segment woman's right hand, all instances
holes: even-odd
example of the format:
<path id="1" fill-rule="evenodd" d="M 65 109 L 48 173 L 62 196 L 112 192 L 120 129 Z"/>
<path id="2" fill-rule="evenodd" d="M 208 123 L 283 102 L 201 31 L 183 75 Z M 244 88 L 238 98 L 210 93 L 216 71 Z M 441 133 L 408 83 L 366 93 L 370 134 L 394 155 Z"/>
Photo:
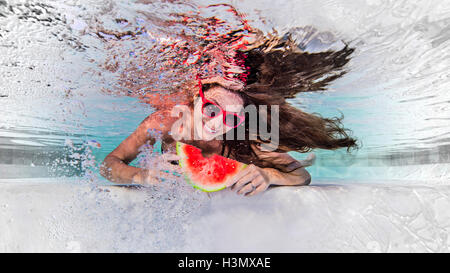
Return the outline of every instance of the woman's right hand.
<path id="1" fill-rule="evenodd" d="M 178 155 L 174 154 L 167 153 L 159 156 L 153 159 L 157 167 L 153 169 L 143 169 L 141 170 L 133 176 L 133 184 L 148 185 L 155 185 L 164 180 L 165 179 L 171 179 L 169 180 L 179 179 L 181 172 L 181 168 L 178 164 L 176 165 L 171 163 L 171 161 L 177 161 L 181 159 Z"/>

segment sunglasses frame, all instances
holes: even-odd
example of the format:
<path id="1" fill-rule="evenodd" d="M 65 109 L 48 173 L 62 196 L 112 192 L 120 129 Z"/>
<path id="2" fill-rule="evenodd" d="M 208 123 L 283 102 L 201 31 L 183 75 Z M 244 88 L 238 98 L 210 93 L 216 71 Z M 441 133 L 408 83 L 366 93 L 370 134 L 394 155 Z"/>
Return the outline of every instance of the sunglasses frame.
<path id="1" fill-rule="evenodd" d="M 202 100 L 202 108 L 201 106 L 202 114 L 205 116 L 209 118 L 214 118 L 204 113 L 204 108 L 205 104 L 209 103 L 214 105 L 217 107 L 221 110 L 221 113 L 220 113 L 223 117 L 223 124 L 231 128 L 236 128 L 242 124 L 245 120 L 245 116 L 241 116 L 233 112 L 228 112 L 215 103 L 211 101 L 206 99 L 202 90 L 202 86 L 200 82 L 200 84 L 199 93 Z M 226 122 L 226 116 L 229 115 L 233 115 L 238 118 L 239 121 L 237 125 L 233 126 L 228 125 Z"/>

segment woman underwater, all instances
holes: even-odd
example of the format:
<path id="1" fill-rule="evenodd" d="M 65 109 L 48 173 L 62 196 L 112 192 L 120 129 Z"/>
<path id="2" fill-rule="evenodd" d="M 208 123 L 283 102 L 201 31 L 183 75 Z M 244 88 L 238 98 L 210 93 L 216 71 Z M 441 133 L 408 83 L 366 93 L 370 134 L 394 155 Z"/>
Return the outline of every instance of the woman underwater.
<path id="1" fill-rule="evenodd" d="M 148 116 L 131 135 L 106 157 L 101 168 L 101 174 L 111 181 L 119 183 L 133 183 L 145 185 L 154 185 L 159 183 L 162 178 L 172 178 L 169 171 L 182 172 L 174 162 L 180 158 L 174 153 L 177 140 L 200 148 L 205 156 L 217 154 L 248 164 L 227 186 L 237 193 L 250 196 L 263 192 L 271 186 L 293 186 L 308 185 L 311 181 L 311 176 L 304 168 L 314 163 L 314 153 L 305 160 L 297 161 L 286 152 L 293 151 L 305 153 L 317 148 L 324 149 L 357 148 L 356 140 L 348 135 L 341 123 L 342 118 L 324 118 L 316 114 L 306 113 L 290 105 L 286 99 L 295 97 L 296 93 L 324 90 L 326 85 L 346 72 L 340 71 L 348 61 L 353 50 L 345 46 L 342 50 L 316 53 L 305 53 L 288 37 L 280 38 L 274 36 L 267 38 L 254 38 L 253 42 L 242 45 L 231 39 L 227 42 L 221 41 L 220 46 L 208 47 L 208 59 L 202 69 L 197 72 L 197 84 L 191 86 L 183 106 L 189 110 L 190 118 L 182 117 L 189 122 L 179 126 L 180 116 L 173 115 L 172 109 L 161 109 Z M 159 158 L 159 169 L 143 169 L 127 165 L 137 157 L 143 145 L 153 145 L 157 140 L 149 131 L 160 131 L 163 155 Z M 264 149 L 263 145 L 268 145 L 270 141 L 257 130 L 252 129 L 249 113 L 243 111 L 249 106 L 256 106 L 257 120 L 263 119 L 269 130 L 278 126 L 279 132 L 277 143 L 270 149 Z M 278 120 L 272 121 L 271 116 L 271 109 L 277 105 Z M 240 129 L 244 133 L 244 137 L 236 137 Z M 263 114 L 260 106 L 269 106 Z M 223 45 L 233 45 L 227 48 Z"/>

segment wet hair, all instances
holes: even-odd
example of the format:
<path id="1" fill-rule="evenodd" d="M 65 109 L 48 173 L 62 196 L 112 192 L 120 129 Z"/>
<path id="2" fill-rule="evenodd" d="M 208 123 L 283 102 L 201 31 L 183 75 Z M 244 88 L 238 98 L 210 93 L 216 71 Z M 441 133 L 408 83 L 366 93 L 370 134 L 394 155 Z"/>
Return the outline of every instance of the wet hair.
<path id="1" fill-rule="evenodd" d="M 241 91 L 237 92 L 244 101 L 244 106 L 255 105 L 259 110 L 259 105 L 279 105 L 279 145 L 275 151 L 280 152 L 295 151 L 305 153 L 317 148 L 331 150 L 346 148 L 347 152 L 358 147 L 356 139 L 350 136 L 351 130 L 343 128 L 342 121 L 344 117 L 341 112 L 341 117 L 325 118 L 316 113 L 312 114 L 304 112 L 290 104 L 286 99 L 293 98 L 300 92 L 313 92 L 325 90 L 329 83 L 345 74 L 343 67 L 347 64 L 354 49 L 346 46 L 340 50 L 315 53 L 308 53 L 300 50 L 289 37 L 285 39 L 267 40 L 259 46 L 244 52 L 246 56 L 245 62 L 249 70 L 246 87 Z M 257 140 L 249 140 L 250 133 L 249 126 L 246 122 L 240 126 L 245 126 L 246 140 L 227 140 L 224 136 L 223 151 L 227 147 L 228 152 L 227 156 L 231 155 L 238 160 L 247 164 L 251 163 L 261 167 L 273 167 L 283 170 L 283 166 L 275 166 L 271 163 L 258 158 L 251 148 L 251 144 L 259 144 L 266 142 L 257 135 Z M 268 131 L 270 129 L 270 107 L 267 116 Z M 261 113 L 258 111 L 258 120 Z"/>
<path id="2" fill-rule="evenodd" d="M 193 106 L 194 86 L 197 82 L 196 76 L 200 75 L 205 78 L 211 74 L 230 75 L 213 65 L 218 57 L 220 61 L 226 62 L 240 60 L 234 64 L 245 67 L 245 76 L 235 75 L 234 79 L 244 79 L 246 84 L 244 89 L 237 92 L 244 101 L 244 106 L 255 105 L 259 110 L 259 105 L 279 105 L 279 145 L 275 151 L 282 152 L 295 151 L 305 153 L 315 149 L 324 149 L 331 150 L 345 148 L 349 151 L 358 146 L 349 129 L 344 128 L 342 121 L 345 116 L 326 118 L 316 113 L 307 113 L 291 105 L 286 99 L 295 98 L 300 92 L 311 92 L 324 91 L 331 82 L 343 76 L 347 72 L 343 69 L 349 61 L 354 49 L 345 45 L 341 50 L 331 50 L 313 53 L 303 51 L 289 35 L 280 36 L 275 33 L 266 35 L 249 25 L 247 19 L 232 6 L 228 4 L 214 4 L 203 8 L 212 12 L 219 7 L 223 8 L 219 14 L 228 15 L 230 11 L 238 21 L 228 22 L 233 16 L 222 19 L 213 17 L 204 17 L 200 11 L 187 13 L 172 14 L 170 20 L 155 20 L 152 15 L 147 17 L 148 21 L 158 26 L 166 32 L 179 39 L 158 40 L 154 48 L 148 49 L 147 28 L 155 25 L 136 24 L 133 30 L 122 32 L 101 28 L 96 32 L 99 38 L 112 41 L 110 57 L 105 64 L 107 70 L 120 74 L 117 86 L 107 92 L 116 93 L 118 89 L 122 94 L 139 97 L 159 110 L 168 109 L 178 104 L 187 104 Z M 245 163 L 251 163 L 263 167 L 273 167 L 283 170 L 283 166 L 273 166 L 272 162 L 258 158 L 251 148 L 251 144 L 259 144 L 266 142 L 258 136 L 256 140 L 248 140 L 251 133 L 246 122 L 240 126 L 245 126 L 245 140 L 228 140 L 224 137 L 223 150 L 228 152 L 227 156 L 231 156 Z M 129 46 L 119 47 L 118 41 L 133 42 L 135 50 L 131 62 Z M 246 37 L 253 33 L 259 38 L 250 44 L 246 42 Z M 125 58 L 122 69 L 118 64 L 117 56 Z M 268 108 L 267 125 L 271 131 L 270 112 Z M 172 72 L 164 74 L 165 80 L 160 81 L 161 71 Z M 203 87 L 205 93 L 212 85 Z"/>

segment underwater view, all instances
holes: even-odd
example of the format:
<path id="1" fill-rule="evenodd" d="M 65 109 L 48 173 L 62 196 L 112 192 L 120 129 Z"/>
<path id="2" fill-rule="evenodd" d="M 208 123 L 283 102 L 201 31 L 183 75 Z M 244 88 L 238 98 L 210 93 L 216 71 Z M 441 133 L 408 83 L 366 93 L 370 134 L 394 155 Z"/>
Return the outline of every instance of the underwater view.
<path id="1" fill-rule="evenodd" d="M 0 0 L 0 252 L 450 252 L 450 1 L 330 0 L 234 0 L 230 1 L 122 0 Z M 200 88 L 202 118 L 213 107 L 223 115 L 219 122 L 227 130 L 238 128 L 247 116 L 223 108 L 210 97 L 225 84 L 205 81 L 216 74 L 243 82 L 247 93 L 234 99 L 244 106 L 250 101 L 280 103 L 281 107 L 279 129 L 280 151 L 301 163 L 305 179 L 300 183 L 276 183 L 265 173 L 261 175 L 261 191 L 254 185 L 255 196 L 236 194 L 229 183 L 223 191 L 197 182 L 205 175 L 156 178 L 161 183 L 135 183 L 139 170 L 159 170 L 163 164 L 164 147 L 182 157 L 182 145 L 164 144 L 167 134 L 155 129 L 142 129 L 155 140 L 132 150 L 124 140 L 139 139 L 138 132 L 150 115 L 173 108 Z M 248 159 L 242 143 L 221 146 L 234 160 L 225 162 L 246 170 L 278 169 L 271 164 Z M 155 128 L 165 126 L 171 118 L 168 114 L 154 120 Z M 230 94 L 221 99 L 233 101 L 232 86 L 226 86 Z M 180 158 L 180 167 L 189 168 L 188 159 Z M 225 119 L 231 116 L 239 121 L 232 123 Z M 119 161 L 119 151 L 128 151 Z M 208 128 L 209 133 L 214 135 L 217 128 Z"/>

